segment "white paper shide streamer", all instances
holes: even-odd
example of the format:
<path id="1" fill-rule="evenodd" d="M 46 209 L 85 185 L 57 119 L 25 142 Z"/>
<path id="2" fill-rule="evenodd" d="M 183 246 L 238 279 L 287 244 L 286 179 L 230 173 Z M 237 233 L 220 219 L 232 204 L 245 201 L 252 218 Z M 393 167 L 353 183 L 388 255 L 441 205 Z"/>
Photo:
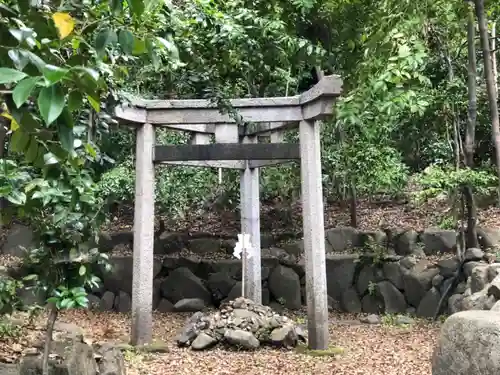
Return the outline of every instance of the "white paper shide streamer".
<path id="1" fill-rule="evenodd" d="M 238 259 L 242 259 L 242 296 L 246 297 L 244 293 L 245 293 L 245 278 L 246 260 L 250 259 L 253 255 L 253 246 L 250 239 L 250 234 L 238 234 L 238 241 L 235 245 L 233 255 Z"/>

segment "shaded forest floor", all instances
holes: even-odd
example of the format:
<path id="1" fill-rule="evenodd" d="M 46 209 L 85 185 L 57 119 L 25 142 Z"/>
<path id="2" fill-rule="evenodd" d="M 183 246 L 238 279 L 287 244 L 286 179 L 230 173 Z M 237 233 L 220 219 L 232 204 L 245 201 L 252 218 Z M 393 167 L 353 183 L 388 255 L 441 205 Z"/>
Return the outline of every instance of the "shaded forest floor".
<path id="1" fill-rule="evenodd" d="M 431 227 L 439 227 L 443 229 L 453 229 L 452 213 L 445 201 L 435 200 L 418 206 L 407 202 L 399 202 L 392 200 L 379 200 L 359 199 L 357 206 L 357 228 L 364 230 L 374 230 L 384 228 L 412 229 L 421 230 Z M 240 231 L 239 209 L 219 209 L 215 208 L 201 212 L 188 212 L 184 217 L 171 219 L 159 212 L 156 217 L 157 225 L 160 218 L 165 222 L 166 230 L 173 231 L 205 232 L 215 235 L 234 235 Z M 261 231 L 302 233 L 302 212 L 300 202 L 286 204 L 281 203 L 261 204 Z M 325 227 L 351 226 L 351 218 L 349 206 L 345 203 L 325 203 Z M 110 224 L 107 229 L 114 231 L 129 229 L 133 226 L 133 207 L 124 205 L 112 216 Z M 487 227 L 500 228 L 500 208 L 491 206 L 478 208 L 478 225 Z"/>
<path id="2" fill-rule="evenodd" d="M 164 349 L 165 353 L 153 353 L 125 351 L 124 355 L 127 365 L 127 375 L 164 375 L 205 374 L 230 375 L 238 373 L 252 375 L 312 375 L 322 373 L 345 375 L 431 375 L 431 355 L 436 342 L 440 323 L 432 323 L 416 320 L 410 325 L 399 326 L 388 323 L 377 325 L 360 324 L 359 315 L 331 313 L 329 327 L 332 350 L 326 355 L 315 355 L 311 352 L 296 350 L 283 350 L 263 348 L 253 352 L 237 351 L 230 351 L 219 348 L 201 352 L 176 347 L 174 337 L 190 314 L 172 313 L 164 314 L 154 313 L 154 341 Z M 129 342 L 130 315 L 126 314 L 94 312 L 74 310 L 62 313 L 58 321 L 75 324 L 82 328 L 86 343 L 110 342 L 121 344 Z M 0 344 L 0 353 L 19 351 L 29 345 L 28 334 L 22 334 L 21 338 Z M 289 317 L 299 322 L 303 321 L 304 311 L 292 314 L 286 313 Z M 43 331 L 44 316 L 39 316 L 38 330 Z"/>
<path id="3" fill-rule="evenodd" d="M 255 352 L 241 352 L 218 349 L 204 352 L 196 352 L 179 348 L 173 343 L 174 336 L 186 319 L 186 314 L 172 313 L 164 314 L 154 313 L 154 340 L 166 343 L 169 350 L 165 353 L 148 353 L 124 352 L 129 375 L 177 375 L 197 373 L 227 375 L 236 373 L 257 374 L 312 375 L 318 373 L 365 375 L 431 375 L 431 356 L 439 331 L 439 323 L 431 323 L 417 320 L 412 326 L 373 325 L 361 324 L 357 315 L 330 313 L 330 329 L 331 344 L 342 349 L 342 354 L 334 356 L 313 356 L 295 351 L 282 351 L 263 348 Z M 411 204 L 386 201 L 360 200 L 357 209 L 359 229 L 368 230 L 383 228 L 411 228 L 419 230 L 429 227 L 442 227 L 450 213 L 445 202 L 435 201 L 418 207 Z M 71 311 L 62 313 L 60 320 L 77 324 L 85 331 L 85 335 L 93 341 L 128 342 L 130 323 L 130 315 L 107 312 Z M 174 231 L 204 232 L 216 235 L 234 235 L 240 231 L 239 210 L 221 210 L 213 209 L 203 213 L 191 213 L 180 219 L 173 220 L 159 215 L 165 222 L 165 230 Z M 280 204 L 262 204 L 261 215 L 261 231 L 302 233 L 301 207 L 299 203 L 286 205 Z M 325 204 L 325 227 L 346 226 L 350 224 L 349 206 L 338 204 Z M 133 222 L 133 207 L 122 206 L 112 218 L 108 231 L 131 229 Z M 491 207 L 479 209 L 479 225 L 500 228 L 500 208 Z M 0 355 L 13 355 L 28 343 L 21 342 L 31 335 L 27 333 L 16 338 L 0 343 Z M 289 315 L 295 319 L 303 319 L 303 312 Z M 42 316 L 39 323 L 45 323 Z M 5 265 L 1 256 L 0 264 Z"/>

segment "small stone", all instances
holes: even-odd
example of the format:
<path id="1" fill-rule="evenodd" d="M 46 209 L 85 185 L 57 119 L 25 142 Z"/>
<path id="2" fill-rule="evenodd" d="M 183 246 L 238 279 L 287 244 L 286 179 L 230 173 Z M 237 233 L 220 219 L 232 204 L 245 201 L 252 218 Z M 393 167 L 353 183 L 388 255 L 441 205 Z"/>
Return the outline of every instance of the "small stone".
<path id="1" fill-rule="evenodd" d="M 403 315 L 399 315 L 396 317 L 395 324 L 398 325 L 410 325 L 414 323 L 416 321 L 410 317 Z"/>
<path id="2" fill-rule="evenodd" d="M 195 350 L 201 350 L 206 349 L 211 347 L 217 343 L 217 341 L 218 340 L 204 332 L 201 332 L 191 344 L 191 348 Z"/>
<path id="3" fill-rule="evenodd" d="M 168 300 L 164 298 L 162 298 L 158 304 L 158 305 L 156 308 L 157 311 L 163 313 L 169 312 L 173 312 L 174 310 L 174 305 Z"/>
<path id="4" fill-rule="evenodd" d="M 380 324 L 381 323 L 381 319 L 378 315 L 374 314 L 373 314 L 368 315 L 368 316 L 360 318 L 360 320 L 363 324 L 364 323 L 372 325 Z"/>
<path id="5" fill-rule="evenodd" d="M 206 306 L 204 300 L 197 298 L 188 298 L 180 300 L 174 306 L 175 311 L 182 312 L 194 312 L 203 310 Z"/>
<path id="6" fill-rule="evenodd" d="M 22 351 L 23 356 L 29 356 L 38 355 L 39 353 L 38 349 L 34 347 L 30 347 L 32 348 L 27 348 Z"/>
<path id="7" fill-rule="evenodd" d="M 498 276 L 496 276 L 491 283 L 488 289 L 488 295 L 493 295 L 498 301 L 500 298 L 500 275 Z"/>
<path id="8" fill-rule="evenodd" d="M 439 287 L 443 281 L 444 279 L 444 277 L 440 274 L 439 274 L 435 276 L 434 277 L 432 280 L 432 285 L 435 287 Z"/>
<path id="9" fill-rule="evenodd" d="M 291 324 L 283 327 L 274 329 L 271 333 L 270 338 L 271 343 L 276 346 L 289 348 L 297 346 L 298 337 L 294 328 Z"/>
<path id="10" fill-rule="evenodd" d="M 227 329 L 224 335 L 224 339 L 230 344 L 233 345 L 238 346 L 245 349 L 257 349 L 260 345 L 259 341 L 252 333 L 245 331 L 241 330 L 237 330 Z"/>
<path id="11" fill-rule="evenodd" d="M 473 293 L 475 293 L 483 289 L 484 289 L 488 282 L 488 269 L 487 265 L 483 265 L 481 266 L 475 267 L 472 271 L 471 279 L 470 284 L 472 294 Z"/>
<path id="12" fill-rule="evenodd" d="M 477 248 L 470 248 L 468 249 L 467 249 L 464 255 L 465 262 L 466 261 L 478 261 L 484 258 L 484 253 L 481 249 Z"/>

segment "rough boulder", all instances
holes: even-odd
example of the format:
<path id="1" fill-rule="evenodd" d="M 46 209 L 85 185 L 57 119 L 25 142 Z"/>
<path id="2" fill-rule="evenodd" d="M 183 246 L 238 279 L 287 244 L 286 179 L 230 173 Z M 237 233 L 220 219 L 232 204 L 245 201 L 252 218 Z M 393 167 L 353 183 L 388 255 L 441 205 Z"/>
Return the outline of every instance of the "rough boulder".
<path id="1" fill-rule="evenodd" d="M 497 312 L 473 310 L 460 312 L 449 317 L 442 326 L 436 350 L 435 350 L 432 363 L 432 375 L 500 375 L 500 316 Z"/>

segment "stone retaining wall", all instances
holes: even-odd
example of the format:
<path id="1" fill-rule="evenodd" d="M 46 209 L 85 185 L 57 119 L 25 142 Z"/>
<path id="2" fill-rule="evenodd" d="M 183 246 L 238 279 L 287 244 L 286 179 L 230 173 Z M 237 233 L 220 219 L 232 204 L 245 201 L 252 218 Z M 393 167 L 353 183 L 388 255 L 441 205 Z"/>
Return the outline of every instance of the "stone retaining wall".
<path id="1" fill-rule="evenodd" d="M 379 262 L 373 263 L 374 257 L 348 254 L 344 255 L 329 255 L 326 260 L 329 307 L 348 312 L 385 313 L 413 313 L 422 317 L 433 317 L 441 297 L 452 281 L 459 264 L 455 258 L 443 259 L 435 263 L 411 255 L 404 257 L 396 256 L 388 257 Z M 154 308 L 162 312 L 198 310 L 206 306 L 217 305 L 223 301 L 241 296 L 241 262 L 237 260 L 216 260 L 208 261 L 185 257 L 167 257 L 155 264 L 154 297 Z M 483 252 L 479 249 L 468 249 L 467 254 L 468 261 L 464 266 L 464 277 L 454 289 L 446 311 L 451 312 L 467 309 L 490 309 L 500 296 L 500 263 L 489 264 L 483 260 Z M 305 304 L 304 266 L 299 263 L 292 263 L 273 257 L 262 257 L 262 270 L 263 303 L 278 308 L 298 309 Z M 104 283 L 101 289 L 92 291 L 91 300 L 98 309 L 125 312 L 130 310 L 131 302 L 132 258 L 128 256 L 111 258 L 115 268 L 112 273 L 103 276 Z"/>
<path id="2" fill-rule="evenodd" d="M 327 283 L 330 307 L 348 312 L 385 313 L 413 313 L 422 317 L 432 317 L 442 295 L 451 283 L 460 264 L 452 254 L 456 246 L 455 232 L 431 229 L 418 233 L 414 231 L 374 232 L 361 232 L 351 228 L 336 228 L 327 231 Z M 230 257 L 235 240 L 215 238 L 187 236 L 175 233 L 163 233 L 155 241 L 155 252 L 158 256 L 154 268 L 154 308 L 160 311 L 198 310 L 206 306 L 219 305 L 223 300 L 237 298 L 241 293 L 241 262 Z M 305 302 L 305 282 L 301 240 L 262 250 L 262 273 L 263 303 L 293 309 L 300 308 Z M 453 312 L 468 309 L 490 309 L 500 297 L 500 263 L 480 249 L 468 249 L 461 278 L 455 283 L 451 296 L 446 303 L 446 311 Z M 91 291 L 90 299 L 94 307 L 105 310 L 129 311 L 131 307 L 132 255 L 111 255 L 112 273 L 97 272 L 103 280 L 103 287 Z M 131 232 L 123 232 L 110 235 L 102 234 L 101 248 L 108 251 L 121 245 L 130 245 L 133 239 Z M 480 229 L 480 241 L 485 247 L 496 246 L 500 237 L 496 231 Z M 28 237 L 22 229 L 8 237 L 3 249 L 12 248 L 13 236 L 20 240 Z M 427 255 L 450 253 L 447 258 L 431 261 Z"/>

